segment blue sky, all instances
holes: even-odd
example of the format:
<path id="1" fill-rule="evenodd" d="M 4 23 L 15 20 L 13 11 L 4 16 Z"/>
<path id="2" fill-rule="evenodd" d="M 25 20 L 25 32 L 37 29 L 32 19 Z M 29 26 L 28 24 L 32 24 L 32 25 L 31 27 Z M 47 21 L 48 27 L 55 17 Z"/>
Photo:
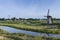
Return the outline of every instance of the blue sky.
<path id="1" fill-rule="evenodd" d="M 47 10 L 50 9 L 50 15 L 54 17 L 52 18 L 60 18 L 60 0 L 0 0 L 0 17 L 8 18 L 15 17 L 20 18 L 18 17 L 23 18 L 46 18 L 44 16 L 48 15 L 47 14 Z"/>

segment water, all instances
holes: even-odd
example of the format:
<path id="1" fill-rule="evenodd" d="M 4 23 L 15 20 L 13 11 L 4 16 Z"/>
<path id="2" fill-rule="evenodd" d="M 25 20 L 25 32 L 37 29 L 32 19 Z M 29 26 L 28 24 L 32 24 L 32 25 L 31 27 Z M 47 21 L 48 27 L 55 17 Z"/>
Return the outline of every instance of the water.
<path id="1" fill-rule="evenodd" d="M 31 35 L 36 36 L 42 36 L 49 37 L 53 37 L 60 38 L 60 34 L 51 34 L 41 33 L 29 31 L 23 30 L 18 29 L 9 27 L 7 26 L 0 26 L 0 29 L 7 31 L 10 33 L 22 33 Z"/>

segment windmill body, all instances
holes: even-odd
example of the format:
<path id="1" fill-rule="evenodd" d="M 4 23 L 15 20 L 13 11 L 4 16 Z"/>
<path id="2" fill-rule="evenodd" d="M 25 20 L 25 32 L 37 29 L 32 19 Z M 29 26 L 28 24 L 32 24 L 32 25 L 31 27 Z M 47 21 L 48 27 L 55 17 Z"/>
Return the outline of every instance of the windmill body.
<path id="1" fill-rule="evenodd" d="M 48 11 L 46 18 L 47 16 L 47 24 L 52 24 L 52 16 L 49 15 L 49 8 Z"/>
<path id="2" fill-rule="evenodd" d="M 48 24 L 52 24 L 52 16 L 47 16 L 47 22 Z"/>

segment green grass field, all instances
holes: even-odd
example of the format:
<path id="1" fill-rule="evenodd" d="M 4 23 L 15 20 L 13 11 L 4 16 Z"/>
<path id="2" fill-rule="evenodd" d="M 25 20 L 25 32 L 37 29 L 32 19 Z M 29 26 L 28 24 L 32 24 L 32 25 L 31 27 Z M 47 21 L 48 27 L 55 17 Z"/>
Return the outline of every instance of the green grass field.
<path id="1" fill-rule="evenodd" d="M 26 24 L 27 22 L 26 20 L 25 21 L 23 21 L 23 23 L 19 21 L 3 21 L 3 22 L 0 22 L 0 24 L 1 26 L 9 26 L 9 27 L 17 28 L 17 29 L 28 30 L 28 31 L 42 32 L 42 33 L 54 33 L 54 34 L 57 34 L 57 33 L 60 34 L 60 28 L 59 27 L 60 27 L 60 25 L 57 23 L 57 21 L 53 21 L 56 22 L 55 24 L 52 24 L 52 25 L 46 25 L 45 21 L 44 23 L 40 21 L 28 21 L 31 22 L 30 24 Z M 37 25 L 32 25 L 32 24 L 38 24 L 38 26 Z M 42 23 L 43 23 L 43 24 Z M 45 24 L 44 23 L 45 23 Z M 57 23 L 57 24 L 56 23 Z M 57 25 L 58 24 L 58 25 Z"/>
<path id="2" fill-rule="evenodd" d="M 60 34 L 60 23 L 59 23 L 56 21 L 54 21 L 54 23 L 50 25 L 47 25 L 45 22 L 47 21 L 28 21 L 24 20 L 26 21 L 0 21 L 0 26 L 6 26 L 16 28 L 18 29 L 31 31 L 37 32 L 48 33 L 46 34 L 51 33 L 56 34 Z M 44 37 L 36 36 L 29 35 L 20 33 L 21 34 L 12 33 L 14 34 L 6 33 L 0 33 L 2 38 L 4 38 L 1 40 L 60 40 L 60 39 L 54 38 L 48 38 Z M 3 32 L 3 31 L 2 30 L 2 32 Z"/>

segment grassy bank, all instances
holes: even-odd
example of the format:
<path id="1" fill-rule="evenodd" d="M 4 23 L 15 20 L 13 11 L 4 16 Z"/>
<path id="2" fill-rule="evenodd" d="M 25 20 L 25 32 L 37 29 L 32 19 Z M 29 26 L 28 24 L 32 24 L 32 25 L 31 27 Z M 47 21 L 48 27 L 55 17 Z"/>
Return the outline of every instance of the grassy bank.
<path id="1" fill-rule="evenodd" d="M 0 26 L 7 26 L 19 29 L 31 31 L 38 32 L 47 33 L 60 34 L 60 29 L 47 29 L 48 26 L 30 26 L 19 24 L 10 24 L 4 23 L 0 23 Z M 50 26 L 49 25 L 49 27 L 50 27 Z"/>
<path id="2" fill-rule="evenodd" d="M 54 38 L 56 37 L 49 38 L 38 36 L 34 36 L 25 34 L 19 33 L 9 33 L 0 29 L 0 40 L 60 40 L 60 39 Z"/>
<path id="3" fill-rule="evenodd" d="M 4 21 L 3 23 L 1 22 L 0 21 L 0 26 L 7 26 L 19 29 L 24 30 L 33 31 L 37 32 L 48 33 L 46 34 L 51 33 L 56 34 L 60 34 L 60 28 L 58 29 L 54 29 L 50 28 L 56 25 L 51 25 L 44 26 L 46 25 L 39 26 L 35 26 L 29 25 L 21 24 L 14 22 L 13 23 L 9 22 L 9 23 Z M 60 40 L 60 39 L 58 39 L 54 37 L 50 38 L 46 38 L 44 35 L 44 37 L 38 36 L 34 36 L 25 34 L 19 33 L 13 33 L 11 34 L 2 30 L 1 29 L 0 36 L 1 38 L 2 36 L 2 40 Z M 57 27 L 58 26 L 56 26 L 56 27 Z"/>

